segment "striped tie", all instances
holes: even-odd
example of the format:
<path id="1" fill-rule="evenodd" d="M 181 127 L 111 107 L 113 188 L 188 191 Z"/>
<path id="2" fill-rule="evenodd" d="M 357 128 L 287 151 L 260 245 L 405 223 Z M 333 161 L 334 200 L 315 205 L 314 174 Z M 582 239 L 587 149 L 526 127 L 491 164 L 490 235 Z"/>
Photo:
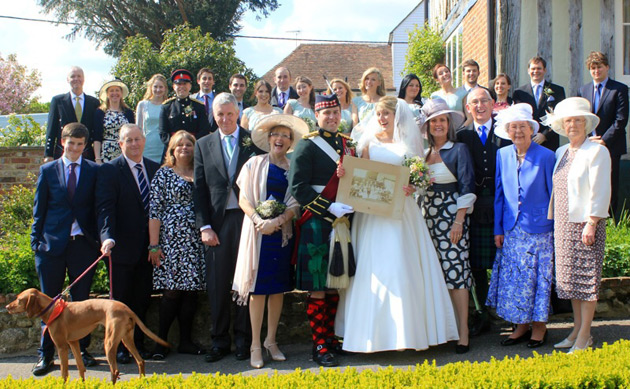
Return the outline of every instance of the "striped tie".
<path id="1" fill-rule="evenodd" d="M 136 164 L 135 167 L 137 170 L 137 176 L 139 184 L 140 192 L 145 211 L 148 213 L 149 211 L 149 186 L 147 181 L 143 172 L 142 165 L 140 164 Z"/>

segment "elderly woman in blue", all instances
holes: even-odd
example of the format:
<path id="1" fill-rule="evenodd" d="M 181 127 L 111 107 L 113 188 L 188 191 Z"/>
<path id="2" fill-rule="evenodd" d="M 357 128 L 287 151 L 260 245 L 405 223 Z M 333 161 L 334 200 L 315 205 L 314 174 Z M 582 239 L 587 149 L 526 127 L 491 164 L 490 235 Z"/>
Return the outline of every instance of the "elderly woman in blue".
<path id="1" fill-rule="evenodd" d="M 546 218 L 552 192 L 552 174 L 555 161 L 554 153 L 532 141 L 532 136 L 539 130 L 539 125 L 532 117 L 532 107 L 527 104 L 516 104 L 499 112 L 494 134 L 502 138 L 511 140 L 513 145 L 498 150 L 496 161 L 495 198 L 494 209 L 495 221 L 494 225 L 495 243 L 499 249 L 494 265 L 486 304 L 495 308 L 498 316 L 517 325 L 512 334 L 500 343 L 506 347 L 526 341 L 529 348 L 541 347 L 546 341 L 546 325 L 550 308 L 550 295 L 553 272 L 553 221 Z"/>

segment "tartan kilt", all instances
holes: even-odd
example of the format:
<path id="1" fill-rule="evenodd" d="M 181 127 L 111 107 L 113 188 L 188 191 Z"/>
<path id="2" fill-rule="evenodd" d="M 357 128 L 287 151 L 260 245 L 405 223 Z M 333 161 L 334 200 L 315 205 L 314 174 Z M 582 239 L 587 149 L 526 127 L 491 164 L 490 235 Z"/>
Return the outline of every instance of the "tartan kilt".
<path id="1" fill-rule="evenodd" d="M 470 264 L 472 269 L 492 269 L 496 253 L 496 247 L 494 241 L 494 228 L 493 224 L 482 224 L 471 218 L 470 225 Z"/>
<path id="2" fill-rule="evenodd" d="M 326 286 L 326 281 L 329 257 L 328 253 L 330 248 L 329 243 L 330 236 L 332 229 L 332 224 L 317 217 L 313 216 L 301 226 L 297 257 L 296 272 L 296 289 L 306 291 L 324 291 L 329 289 Z M 308 244 L 313 244 L 317 246 L 326 245 L 326 255 L 323 256 L 323 261 L 322 268 L 327 269 L 322 273 L 315 275 L 309 270 L 309 263 L 312 259 L 308 249 Z"/>

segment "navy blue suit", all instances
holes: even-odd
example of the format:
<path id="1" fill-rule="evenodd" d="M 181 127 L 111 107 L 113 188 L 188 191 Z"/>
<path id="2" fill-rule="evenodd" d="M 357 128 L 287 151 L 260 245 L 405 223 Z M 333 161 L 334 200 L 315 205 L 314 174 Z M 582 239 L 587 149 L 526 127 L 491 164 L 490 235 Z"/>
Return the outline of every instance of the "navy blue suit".
<path id="1" fill-rule="evenodd" d="M 617 209 L 619 181 L 620 157 L 626 153 L 626 133 L 625 128 L 628 122 L 629 107 L 628 100 L 628 87 L 624 84 L 608 78 L 608 80 L 602 89 L 599 106 L 596 110 L 593 106 L 594 100 L 594 84 L 591 82 L 581 87 L 578 92 L 578 96 L 583 97 L 591 102 L 592 110 L 599 118 L 600 122 L 595 130 L 596 135 L 601 136 L 607 147 L 610 153 L 612 165 L 611 182 L 612 186 L 611 199 L 611 207 L 614 213 Z"/>
<path id="2" fill-rule="evenodd" d="M 144 321 L 152 289 L 152 267 L 148 259 L 148 214 L 145 210 L 137 183 L 124 155 L 122 155 L 100 166 L 97 183 L 96 202 L 98 216 L 97 221 L 101 242 L 111 238 L 116 242 L 112 252 L 112 293 L 115 300 L 121 301 L 126 304 Z M 159 166 L 156 162 L 143 157 L 143 162 L 146 172 L 146 180 L 150 183 Z M 137 346 L 142 346 L 142 333 L 136 328 L 135 338 Z"/>
<path id="3" fill-rule="evenodd" d="M 42 292 L 53 298 L 62 291 L 67 270 L 70 282 L 72 282 L 98 257 L 98 243 L 96 239 L 96 218 L 94 197 L 98 165 L 83 158 L 80 165 L 77 186 L 72 200 L 68 194 L 63 159 L 58 159 L 40 166 L 34 202 L 33 215 L 34 219 L 31 235 L 31 246 L 35 252 L 35 262 Z M 88 299 L 94 270 L 84 276 L 70 291 L 73 302 Z M 52 358 L 54 354 L 54 346 L 47 332 L 41 341 L 40 357 Z M 72 225 L 76 219 L 82 234 L 71 238 Z M 89 336 L 81 340 L 82 351 L 89 345 Z"/>
<path id="4" fill-rule="evenodd" d="M 53 157 L 56 159 L 62 155 L 63 151 L 61 144 L 61 132 L 64 126 L 69 123 L 78 122 L 70 92 L 52 97 L 47 123 L 47 128 L 45 152 L 45 157 Z M 81 123 L 88 128 L 90 135 L 83 153 L 84 158 L 94 161 L 93 141 L 94 125 L 94 114 L 100 103 L 98 99 L 92 96 L 84 95 L 84 104 L 82 110 L 82 114 Z"/>

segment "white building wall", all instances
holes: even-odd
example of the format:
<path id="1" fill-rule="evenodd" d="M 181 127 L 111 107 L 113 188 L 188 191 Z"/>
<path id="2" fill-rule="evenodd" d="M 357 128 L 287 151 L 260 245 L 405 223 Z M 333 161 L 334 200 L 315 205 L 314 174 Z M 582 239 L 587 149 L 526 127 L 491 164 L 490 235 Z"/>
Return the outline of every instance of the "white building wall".
<path id="1" fill-rule="evenodd" d="M 386 80 L 386 83 L 392 82 L 397 91 L 400 86 L 401 81 L 404 76 L 403 71 L 405 64 L 408 47 L 407 43 L 401 44 L 395 42 L 407 42 L 409 38 L 409 33 L 417 27 L 415 26 L 423 26 L 426 19 L 424 8 L 424 0 L 419 2 L 415 9 L 391 32 L 392 40 L 392 58 L 393 80 Z"/>

